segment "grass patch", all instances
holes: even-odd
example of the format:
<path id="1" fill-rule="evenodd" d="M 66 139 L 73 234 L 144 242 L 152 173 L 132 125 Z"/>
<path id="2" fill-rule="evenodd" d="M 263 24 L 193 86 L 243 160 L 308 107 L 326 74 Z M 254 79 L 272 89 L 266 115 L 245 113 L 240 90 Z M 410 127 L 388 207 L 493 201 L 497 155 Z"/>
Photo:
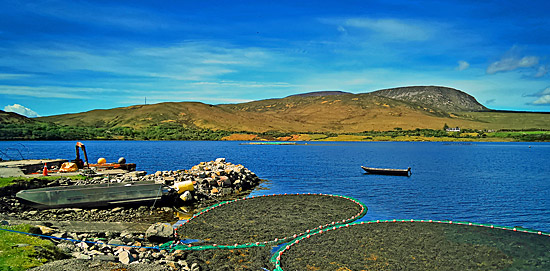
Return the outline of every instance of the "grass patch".
<path id="1" fill-rule="evenodd" d="M 8 186 L 14 184 L 18 181 L 28 181 L 33 179 L 48 180 L 52 181 L 57 179 L 64 178 L 68 178 L 72 180 L 83 180 L 87 178 L 86 176 L 78 175 L 74 175 L 70 176 L 53 176 L 35 177 L 31 178 L 17 177 L 6 177 L 0 178 L 0 187 L 3 187 Z"/>
<path id="2" fill-rule="evenodd" d="M 550 123 L 549 119 L 550 115 L 547 113 L 536 113 L 514 112 L 507 112 L 498 111 L 494 112 L 475 112 L 455 113 L 463 117 L 473 119 L 482 123 L 482 127 L 485 129 L 493 129 L 497 130 L 508 129 L 533 129 L 533 128 L 546 130 L 550 129 Z"/>
<path id="3" fill-rule="evenodd" d="M 25 270 L 42 265 L 47 262 L 54 260 L 61 255 L 55 246 L 52 242 L 28 235 L 0 230 L 0 270 L 8 270 L 12 271 Z M 0 229 L 17 230 L 15 231 L 29 232 L 33 228 L 29 225 L 17 225 L 13 226 L 2 226 Z"/>

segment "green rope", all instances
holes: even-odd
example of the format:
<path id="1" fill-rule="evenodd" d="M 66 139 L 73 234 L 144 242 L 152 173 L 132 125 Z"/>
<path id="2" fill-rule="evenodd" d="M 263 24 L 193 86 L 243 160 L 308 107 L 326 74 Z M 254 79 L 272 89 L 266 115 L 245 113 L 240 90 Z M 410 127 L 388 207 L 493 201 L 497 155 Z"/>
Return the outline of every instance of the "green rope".
<path id="1" fill-rule="evenodd" d="M 351 201 L 357 204 L 361 207 L 361 211 L 356 215 L 350 218 L 340 221 L 331 222 L 313 229 L 308 230 L 304 232 L 285 237 L 280 239 L 258 242 L 254 242 L 241 244 L 227 245 L 228 244 L 220 245 L 215 244 L 211 245 L 206 245 L 194 246 L 190 244 L 182 244 L 172 241 L 161 245 L 158 247 L 169 251 L 180 250 L 197 250 L 220 249 L 251 248 L 249 247 L 263 247 L 269 245 L 276 245 L 289 240 L 293 240 L 300 236 L 306 235 L 324 228 L 351 222 L 359 219 L 366 215 L 368 209 L 365 204 L 351 197 L 339 195 L 323 194 L 315 194 L 309 193 L 307 194 L 290 194 L 293 195 L 315 195 L 335 197 L 343 198 Z M 200 212 L 192 217 L 187 221 L 182 224 L 182 226 L 203 214 L 221 206 L 243 200 L 248 200 L 256 198 L 260 198 L 274 196 L 285 196 L 289 194 L 280 194 L 278 195 L 267 195 L 244 198 L 230 201 L 226 201 L 218 203 L 204 209 Z"/>
<path id="2" fill-rule="evenodd" d="M 284 252 L 290 249 L 294 245 L 298 244 L 302 239 L 308 239 L 313 236 L 321 234 L 329 231 L 351 226 L 368 224 L 383 223 L 415 223 L 413 222 L 422 223 L 433 223 L 450 224 L 471 226 L 484 227 L 495 229 L 500 229 L 546 236 L 550 236 L 550 233 L 519 227 L 500 226 L 492 224 L 488 224 L 468 222 L 461 221 L 441 220 L 417 220 L 413 219 L 405 220 L 392 219 L 394 220 L 374 220 L 349 223 L 344 225 L 341 224 L 324 230 L 318 230 L 307 235 L 298 237 L 285 246 L 281 247 L 274 253 L 270 259 L 270 262 L 275 265 L 275 269 L 272 271 L 284 271 L 281 266 L 281 258 Z"/>

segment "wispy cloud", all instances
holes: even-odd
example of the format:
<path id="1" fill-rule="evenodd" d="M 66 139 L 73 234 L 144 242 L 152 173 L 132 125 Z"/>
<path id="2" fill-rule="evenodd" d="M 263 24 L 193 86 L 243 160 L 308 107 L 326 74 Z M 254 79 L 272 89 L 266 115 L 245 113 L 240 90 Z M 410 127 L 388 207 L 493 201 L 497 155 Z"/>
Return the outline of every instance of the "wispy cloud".
<path id="1" fill-rule="evenodd" d="M 520 50 L 517 46 L 513 46 L 500 60 L 494 62 L 489 65 L 486 71 L 487 74 L 494 74 L 500 72 L 512 71 L 521 68 L 527 68 L 536 66 L 539 62 L 539 57 L 535 56 L 520 56 Z"/>
<path id="2" fill-rule="evenodd" d="M 28 77 L 32 76 L 28 74 L 23 74 L 5 73 L 0 73 L 0 80 L 14 79 L 18 79 Z"/>
<path id="3" fill-rule="evenodd" d="M 550 87 L 548 87 L 538 92 L 531 94 L 525 95 L 523 96 L 530 97 L 536 97 L 538 98 L 534 101 L 527 104 L 538 105 L 550 105 Z"/>
<path id="4" fill-rule="evenodd" d="M 261 48 L 234 48 L 228 44 L 213 44 L 209 42 L 186 42 L 170 46 L 162 47 L 148 47 L 140 46 L 127 48 L 123 46 L 117 49 L 94 50 L 77 46 L 71 46 L 55 44 L 49 44 L 40 48 L 32 45 L 22 46 L 16 49 L 16 54 L 1 56 L 2 61 L 0 65 L 30 72 L 45 73 L 58 73 L 84 70 L 115 74 L 123 76 L 162 78 L 196 81 L 213 79 L 225 74 L 234 73 L 240 70 L 253 69 L 284 61 L 285 57 Z"/>
<path id="5" fill-rule="evenodd" d="M 532 103 L 532 104 L 537 105 L 550 105 L 550 95 L 545 95 L 543 96 L 542 96 L 538 99 L 533 102 Z"/>
<path id="6" fill-rule="evenodd" d="M 170 21 L 165 14 L 159 14 L 155 13 L 150 10 L 145 10 L 134 7 L 128 5 L 122 6 L 114 2 L 108 4 L 100 3 L 93 1 L 66 1 L 52 0 L 54 1 L 25 2 L 20 6 L 27 11 L 44 16 L 51 17 L 65 21 L 69 21 L 87 25 L 99 25 L 137 31 L 152 30 L 161 28 L 178 27 L 179 24 Z"/>
<path id="7" fill-rule="evenodd" d="M 470 65 L 468 62 L 461 60 L 459 61 L 458 62 L 458 67 L 457 65 L 456 70 L 461 71 L 468 69 Z"/>
<path id="8" fill-rule="evenodd" d="M 26 107 L 19 104 L 15 104 L 11 105 L 8 105 L 4 107 L 4 111 L 8 112 L 12 112 L 28 117 L 39 117 L 39 115 L 34 111 Z"/>
<path id="9" fill-rule="evenodd" d="M 284 82 L 248 82 L 226 81 L 214 82 L 210 81 L 212 82 L 197 82 L 191 83 L 191 85 L 198 86 L 206 86 L 204 85 L 213 86 L 235 87 L 244 88 L 272 88 L 274 87 L 279 88 L 283 88 L 296 87 L 296 85 L 294 85 Z"/>
<path id="10" fill-rule="evenodd" d="M 432 25 L 426 24 L 425 22 L 413 20 L 406 20 L 391 18 L 383 18 L 379 19 L 369 18 L 349 18 L 342 21 L 338 27 L 339 31 L 344 32 L 349 27 L 368 31 L 375 35 L 388 40 L 403 41 L 424 41 L 430 39 L 435 34 L 436 28 Z"/>
<path id="11" fill-rule="evenodd" d="M 548 66 L 544 65 L 540 65 L 535 75 L 534 76 L 535 78 L 539 78 L 545 76 L 547 73 L 548 75 L 549 69 L 548 71 Z"/>
<path id="12" fill-rule="evenodd" d="M 117 93 L 119 90 L 112 89 L 90 88 L 73 87 L 57 86 L 22 86 L 4 85 L 0 85 L 0 94 L 8 95 L 21 96 L 31 97 L 38 98 L 51 98 L 74 99 L 92 99 L 94 94 L 103 93 Z"/>

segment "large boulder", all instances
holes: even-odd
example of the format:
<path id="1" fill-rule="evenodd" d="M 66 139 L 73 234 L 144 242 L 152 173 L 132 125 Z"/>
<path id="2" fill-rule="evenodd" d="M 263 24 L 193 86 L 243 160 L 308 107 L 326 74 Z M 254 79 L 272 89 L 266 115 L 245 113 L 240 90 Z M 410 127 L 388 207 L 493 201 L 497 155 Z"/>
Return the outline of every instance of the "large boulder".
<path id="1" fill-rule="evenodd" d="M 151 242 L 157 243 L 161 243 L 169 241 L 174 238 L 174 230 L 170 224 L 164 223 L 160 223 L 160 222 L 152 225 L 147 229 L 146 234 L 145 233 L 147 239 Z"/>

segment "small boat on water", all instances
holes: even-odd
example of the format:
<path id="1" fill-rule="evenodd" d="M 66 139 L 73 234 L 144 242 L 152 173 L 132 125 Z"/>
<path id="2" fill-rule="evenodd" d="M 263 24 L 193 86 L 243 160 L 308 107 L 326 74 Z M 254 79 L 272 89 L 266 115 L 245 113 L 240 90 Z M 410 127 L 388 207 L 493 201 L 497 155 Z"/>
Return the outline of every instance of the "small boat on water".
<path id="1" fill-rule="evenodd" d="M 362 169 L 371 174 L 388 175 L 406 176 L 410 176 L 411 174 L 411 168 L 409 167 L 406 169 L 397 169 L 377 168 L 373 168 L 369 167 L 361 166 Z"/>
<path id="2" fill-rule="evenodd" d="M 161 184 L 157 184 L 153 182 L 144 182 L 105 184 L 89 185 L 61 186 L 24 190 L 17 193 L 16 197 L 37 208 L 52 208 L 75 207 L 83 208 L 92 207 L 97 207 L 126 204 L 152 202 L 156 200 L 160 200 L 164 194 L 168 193 L 168 189 Z"/>

